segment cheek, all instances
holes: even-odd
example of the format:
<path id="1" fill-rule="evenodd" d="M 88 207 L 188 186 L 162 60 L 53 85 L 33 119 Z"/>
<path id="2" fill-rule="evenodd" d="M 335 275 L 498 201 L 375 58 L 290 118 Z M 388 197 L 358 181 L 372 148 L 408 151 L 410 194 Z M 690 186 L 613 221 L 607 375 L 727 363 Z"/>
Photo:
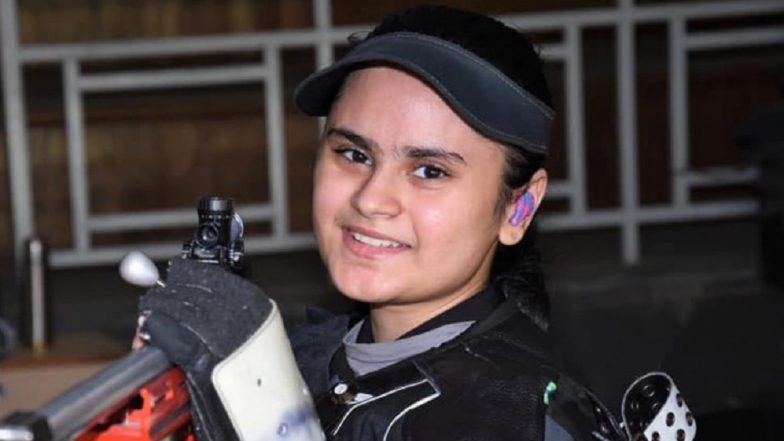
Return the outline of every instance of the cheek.
<path id="1" fill-rule="evenodd" d="M 328 228 L 334 225 L 341 212 L 349 208 L 351 199 L 356 187 L 356 182 L 344 173 L 340 172 L 333 164 L 317 164 L 314 174 L 313 207 L 313 222 L 315 233 L 322 236 Z"/>
<path id="2" fill-rule="evenodd" d="M 329 173 L 325 166 L 319 161 L 316 166 L 314 174 L 313 205 L 312 203 L 313 213 L 313 222 L 315 233 L 319 235 L 325 224 L 329 222 L 334 216 L 337 192 L 335 188 L 335 181 L 329 177 Z"/>
<path id="3" fill-rule="evenodd" d="M 416 221 L 418 233 L 425 236 L 425 239 L 430 238 L 437 238 L 450 235 L 450 231 L 457 229 L 457 207 L 443 204 L 431 203 L 426 203 L 418 207 L 414 217 Z"/>
<path id="4" fill-rule="evenodd" d="M 422 203 L 418 205 L 414 218 L 419 239 L 428 243 L 447 244 L 443 248 L 445 252 L 452 253 L 459 244 L 463 244 L 467 247 L 472 247 L 468 244 L 478 241 L 483 242 L 496 239 L 499 228 L 499 223 L 494 210 L 496 200 L 478 192 L 462 192 L 462 197 L 447 197 L 441 202 Z"/>
<path id="5" fill-rule="evenodd" d="M 440 246 L 435 248 L 448 252 L 458 242 L 464 240 L 475 233 L 476 213 L 467 212 L 472 210 L 467 208 L 463 203 L 463 199 L 458 197 L 447 197 L 440 201 L 432 201 L 418 204 L 415 212 L 412 217 L 418 237 L 421 242 Z M 474 211 L 479 207 L 471 207 Z"/>

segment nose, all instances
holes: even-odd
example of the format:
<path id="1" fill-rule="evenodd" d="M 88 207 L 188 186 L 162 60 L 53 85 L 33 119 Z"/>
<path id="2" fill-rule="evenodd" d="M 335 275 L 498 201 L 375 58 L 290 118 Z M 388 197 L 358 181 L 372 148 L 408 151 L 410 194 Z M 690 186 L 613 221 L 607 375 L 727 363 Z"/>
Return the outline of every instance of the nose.
<path id="1" fill-rule="evenodd" d="M 368 175 L 352 196 L 351 201 L 352 207 L 363 216 L 368 218 L 377 217 L 393 217 L 399 214 L 402 208 L 398 183 L 392 171 L 377 169 Z"/>

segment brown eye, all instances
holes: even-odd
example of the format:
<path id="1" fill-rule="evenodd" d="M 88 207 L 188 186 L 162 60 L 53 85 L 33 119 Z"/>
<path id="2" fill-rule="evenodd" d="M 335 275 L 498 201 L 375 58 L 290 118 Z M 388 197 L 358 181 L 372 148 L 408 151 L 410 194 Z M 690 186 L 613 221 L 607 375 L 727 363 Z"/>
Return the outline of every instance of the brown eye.
<path id="1" fill-rule="evenodd" d="M 354 163 L 358 163 L 367 165 L 371 165 L 371 161 L 368 155 L 359 150 L 351 148 L 344 148 L 340 149 L 335 149 L 334 152 L 342 156 L 347 160 Z"/>
<path id="2" fill-rule="evenodd" d="M 414 171 L 413 175 L 419 178 L 424 179 L 437 179 L 449 176 L 447 172 L 440 168 L 436 166 L 430 165 L 422 165 L 417 167 Z"/>

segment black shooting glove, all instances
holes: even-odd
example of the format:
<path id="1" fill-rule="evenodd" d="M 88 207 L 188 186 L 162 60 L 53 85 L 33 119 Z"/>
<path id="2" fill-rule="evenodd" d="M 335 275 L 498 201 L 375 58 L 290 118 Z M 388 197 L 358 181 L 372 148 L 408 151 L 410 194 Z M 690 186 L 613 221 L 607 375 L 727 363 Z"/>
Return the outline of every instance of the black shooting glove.
<path id="1" fill-rule="evenodd" d="M 185 372 L 192 403 L 192 413 L 196 435 L 200 441 L 236 441 L 239 437 L 212 382 L 212 372 L 216 365 L 233 353 L 255 333 L 269 317 L 274 307 L 272 301 L 254 284 L 215 265 L 190 260 L 176 259 L 171 262 L 165 286 L 150 289 L 140 300 L 139 311 L 145 319 L 141 328 L 141 335 L 147 339 L 148 343 L 161 349 L 172 363 L 179 367 Z"/>

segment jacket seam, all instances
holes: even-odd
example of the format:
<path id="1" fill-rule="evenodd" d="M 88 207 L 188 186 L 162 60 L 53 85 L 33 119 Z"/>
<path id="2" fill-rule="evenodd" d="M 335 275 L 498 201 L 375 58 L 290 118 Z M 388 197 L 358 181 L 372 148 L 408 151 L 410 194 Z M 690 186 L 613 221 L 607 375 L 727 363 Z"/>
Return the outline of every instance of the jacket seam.
<path id="1" fill-rule="evenodd" d="M 412 383 L 393 389 L 380 395 L 369 398 L 354 405 L 344 413 L 340 420 L 334 429 L 331 431 L 333 436 L 337 434 L 345 422 L 355 409 L 378 400 L 389 396 L 395 393 L 421 385 L 421 384 L 430 383 L 428 379 L 424 379 L 413 383 Z"/>
<path id="2" fill-rule="evenodd" d="M 393 426 L 401 419 L 410 411 L 418 408 L 440 397 L 441 393 L 429 379 L 425 381 L 427 381 L 433 389 L 434 393 L 415 402 L 405 408 L 393 418 L 387 427 L 385 431 L 383 436 L 382 441 L 387 441 L 390 432 Z"/>

